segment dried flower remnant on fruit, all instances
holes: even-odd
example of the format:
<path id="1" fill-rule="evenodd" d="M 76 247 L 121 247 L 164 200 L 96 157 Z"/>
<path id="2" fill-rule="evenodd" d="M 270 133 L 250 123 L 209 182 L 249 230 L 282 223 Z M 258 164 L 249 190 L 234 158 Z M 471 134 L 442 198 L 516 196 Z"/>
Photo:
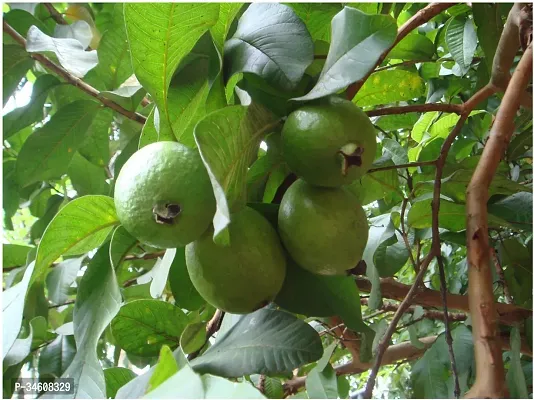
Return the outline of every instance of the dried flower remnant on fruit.
<path id="1" fill-rule="evenodd" d="M 153 212 L 155 219 L 156 223 L 163 224 L 172 225 L 176 217 L 180 214 L 181 210 L 180 205 L 176 204 L 170 204 L 158 205 L 158 204 L 153 207 Z"/>
<path id="2" fill-rule="evenodd" d="M 342 175 L 346 176 L 350 167 L 354 166 L 361 167 L 362 165 L 362 156 L 365 149 L 353 143 L 349 143 L 341 148 L 339 152 L 343 157 L 342 164 Z"/>

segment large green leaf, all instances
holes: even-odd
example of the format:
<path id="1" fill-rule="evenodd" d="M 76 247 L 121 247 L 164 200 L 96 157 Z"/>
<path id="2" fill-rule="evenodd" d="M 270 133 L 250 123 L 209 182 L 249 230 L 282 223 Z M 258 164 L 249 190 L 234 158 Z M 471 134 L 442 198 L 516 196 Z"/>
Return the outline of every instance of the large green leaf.
<path id="1" fill-rule="evenodd" d="M 110 129 L 113 119 L 113 113 L 111 109 L 103 108 L 98 111 L 87 131 L 85 139 L 79 149 L 79 153 L 90 162 L 98 166 L 103 167 L 109 165 L 110 155 L 110 142 L 109 137 Z"/>
<path id="2" fill-rule="evenodd" d="M 188 318 L 181 309 L 166 302 L 155 300 L 135 300 L 122 306 L 119 312 L 111 324 L 112 331 L 117 344 L 119 346 L 129 353 L 139 356 L 146 357 L 158 355 L 161 347 L 167 345 L 174 349 L 179 346 L 180 337 L 188 322 Z"/>
<path id="3" fill-rule="evenodd" d="M 108 179 L 104 167 L 100 167 L 95 165 L 79 154 L 77 151 L 72 158 L 67 170 L 72 185 L 79 196 L 90 195 L 110 195 L 110 185 L 105 181 Z"/>
<path id="4" fill-rule="evenodd" d="M 410 33 L 399 42 L 395 46 L 388 54 L 388 58 L 392 59 L 413 60 L 431 60 L 435 51 L 433 42 L 425 36 L 417 33 Z"/>
<path id="5" fill-rule="evenodd" d="M 224 47 L 224 43 L 226 39 L 231 26 L 235 18 L 238 14 L 242 7 L 243 7 L 244 3 L 234 2 L 229 3 L 220 3 L 219 16 L 216 23 L 212 27 L 210 30 L 215 44 L 219 53 L 223 55 Z"/>
<path id="6" fill-rule="evenodd" d="M 215 230 L 214 237 L 219 236 L 226 228 L 230 221 L 230 211 L 236 210 L 245 205 L 247 169 L 256 156 L 261 139 L 267 134 L 274 130 L 279 123 L 272 114 L 260 107 L 253 104 L 249 106 L 232 106 L 209 114 L 195 126 L 195 138 L 203 161 L 207 169 L 214 191 L 217 203 L 217 209 L 213 222 Z"/>
<path id="7" fill-rule="evenodd" d="M 451 366 L 446 363 L 449 362 L 447 345 L 442 334 L 431 347 L 426 351 L 421 359 L 416 362 L 413 368 L 411 378 L 413 383 L 414 393 L 414 398 L 448 398 L 447 377 Z"/>
<path id="8" fill-rule="evenodd" d="M 2 347 L 3 357 L 4 359 L 15 342 L 21 327 L 25 302 L 25 298 L 28 290 L 35 263 L 31 262 L 25 271 L 22 280 L 17 284 L 4 291 L 2 295 L 2 315 L 3 321 L 10 321 L 7 323 L 3 324 Z"/>
<path id="9" fill-rule="evenodd" d="M 97 72 L 104 82 L 105 86 L 108 90 L 114 90 L 122 83 L 133 74 L 129 45 L 127 39 L 124 21 L 124 3 L 115 3 L 113 7 L 110 19 L 109 29 L 105 32 L 100 41 L 97 52 L 99 57 L 99 63 L 97 67 Z"/>
<path id="10" fill-rule="evenodd" d="M 287 267 L 286 276 L 283 286 L 274 301 L 281 307 L 293 313 L 306 315 L 312 317 L 326 317 L 338 315 L 351 330 L 362 332 L 368 329 L 362 319 L 358 288 L 351 277 L 343 276 L 326 276 L 313 274 L 299 267 L 293 262 L 289 262 Z"/>
<path id="11" fill-rule="evenodd" d="M 178 248 L 169 272 L 169 282 L 175 305 L 188 310 L 196 310 L 203 306 L 206 302 L 200 295 L 192 283 L 188 273 L 185 258 L 185 248 Z"/>
<path id="12" fill-rule="evenodd" d="M 503 22 L 499 14 L 498 9 L 502 4 L 474 3 L 472 6 L 473 18 L 477 28 L 477 35 L 482 49 L 486 58 L 485 63 L 491 74 L 492 63 L 503 28 Z"/>
<path id="13" fill-rule="evenodd" d="M 69 289 L 72 284 L 75 280 L 81 267 L 82 262 L 85 257 L 83 256 L 78 258 L 67 259 L 53 268 L 48 274 L 46 278 L 46 284 L 48 291 L 48 299 L 55 304 L 63 304 L 68 299 Z"/>
<path id="14" fill-rule="evenodd" d="M 116 394 L 119 389 L 137 376 L 133 371 L 127 368 L 121 367 L 112 367 L 104 370 L 105 381 L 106 387 L 106 398 L 115 398 Z"/>
<path id="15" fill-rule="evenodd" d="M 146 391 L 148 393 L 156 388 L 173 375 L 180 369 L 178 364 L 174 357 L 173 353 L 167 345 L 163 345 L 161 348 L 159 357 L 158 362 L 155 366 L 154 372 L 151 376 L 149 381 L 149 385 Z"/>
<path id="16" fill-rule="evenodd" d="M 364 84 L 353 100 L 358 106 L 371 106 L 409 100 L 421 97 L 425 94 L 425 84 L 422 78 L 416 73 L 398 69 L 388 70 L 378 72 L 372 75 Z"/>
<path id="17" fill-rule="evenodd" d="M 383 52 L 393 44 L 396 36 L 396 24 L 392 17 L 384 15 L 369 15 L 351 7 L 345 7 L 332 20 L 332 40 L 326 61 L 317 83 L 309 93 L 294 100 L 309 100 L 327 96 L 334 93 L 363 78 L 373 67 Z"/>
<path id="18" fill-rule="evenodd" d="M 439 218 L 439 227 L 455 232 L 461 231 L 466 229 L 466 208 L 465 204 L 460 204 L 441 199 L 440 203 Z M 432 227 L 432 209 L 431 205 L 432 199 L 426 199 L 415 202 L 410 209 L 408 213 L 407 222 L 411 227 L 420 229 Z M 490 210 L 488 217 L 488 227 L 509 227 L 510 225 L 505 219 L 492 215 Z"/>
<path id="19" fill-rule="evenodd" d="M 342 5 L 338 3 L 291 3 L 290 5 L 301 20 L 304 22 L 314 41 L 321 40 L 326 42 L 330 42 L 331 34 L 331 20 L 336 14 L 342 10 Z"/>
<path id="20" fill-rule="evenodd" d="M 100 246 L 114 226 L 118 224 L 114 203 L 112 198 L 104 196 L 86 196 L 73 200 L 61 209 L 48 226 L 39 244 L 36 259 L 35 271 L 31 281 L 42 279 L 48 267 L 62 255 L 71 254 L 83 254 Z"/>
<path id="21" fill-rule="evenodd" d="M 335 370 L 332 367 L 329 362 L 333 352 L 337 346 L 336 341 L 326 348 L 322 357 L 317 363 L 316 367 L 313 368 L 307 376 L 305 384 L 307 393 L 310 398 L 319 399 L 338 399 L 338 384 Z"/>
<path id="22" fill-rule="evenodd" d="M 109 244 L 105 244 L 97 252 L 89 264 L 80 282 L 74 309 L 73 322 L 77 352 L 71 363 L 61 378 L 73 378 L 75 383 L 73 398 L 104 398 L 106 394 L 106 389 L 104 373 L 96 352 L 98 340 L 106 328 L 120 308 L 121 296 L 115 274 L 109 259 Z"/>
<path id="23" fill-rule="evenodd" d="M 55 38 L 47 35 L 35 26 L 31 26 L 27 34 L 26 50 L 31 53 L 53 52 L 56 56 L 61 66 L 74 76 L 78 78 L 82 78 L 92 69 L 98 64 L 98 57 L 96 51 L 85 51 L 84 47 L 78 40 L 70 38 Z"/>
<path id="24" fill-rule="evenodd" d="M 287 90 L 294 89 L 301 79 L 306 69 L 313 62 L 313 43 L 307 28 L 290 7 L 277 3 L 252 3 L 240 18 L 235 35 L 225 43 L 224 54 L 228 77 L 240 72 L 246 72 L 258 75 L 274 86 Z"/>
<path id="25" fill-rule="evenodd" d="M 511 332 L 510 339 L 510 345 L 511 349 L 510 354 L 510 367 L 507 373 L 506 378 L 507 383 L 510 390 L 510 398 L 520 398 L 524 399 L 529 398 L 529 390 L 526 383 L 525 376 L 521 363 L 521 336 L 518 328 L 514 327 Z"/>
<path id="26" fill-rule="evenodd" d="M 27 254 L 35 247 L 12 244 L 2 244 L 2 267 L 5 268 L 18 266 L 18 267 L 26 265 Z"/>
<path id="27" fill-rule="evenodd" d="M 261 309 L 242 318 L 213 345 L 202 355 L 192 361 L 193 368 L 200 373 L 210 373 L 221 376 L 234 377 L 256 373 L 261 374 L 272 374 L 288 372 L 300 366 L 318 360 L 322 355 L 323 351 L 320 339 L 316 331 L 310 326 L 287 312 L 265 309 Z"/>
<path id="28" fill-rule="evenodd" d="M 138 244 L 138 240 L 126 231 L 126 229 L 121 225 L 116 228 L 113 233 L 110 244 L 110 259 L 113 266 L 116 271 L 128 252 Z"/>
<path id="29" fill-rule="evenodd" d="M 30 101 L 28 105 L 16 109 L 3 116 L 3 136 L 4 140 L 9 138 L 12 135 L 35 122 L 39 122 L 44 119 L 43 108 L 48 95 L 48 91 L 57 86 L 60 82 L 54 75 L 46 74 L 39 77 L 34 83 Z"/>
<path id="30" fill-rule="evenodd" d="M 532 223 L 533 217 L 532 210 L 533 196 L 531 192 L 525 192 L 516 193 L 492 204 L 488 206 L 489 213 L 506 221 L 518 229 L 531 232 L 532 230 Z M 525 186 L 524 190 L 529 190 Z"/>
<path id="31" fill-rule="evenodd" d="M 38 367 L 39 375 L 43 377 L 57 377 L 61 376 L 71 363 L 76 353 L 75 341 L 73 336 L 58 335 L 58 337 L 48 345 L 43 348 L 40 353 Z"/>
<path id="32" fill-rule="evenodd" d="M 216 23 L 220 6 L 216 3 L 201 4 L 197 3 L 124 3 L 124 17 L 134 72 L 138 80 L 153 98 L 160 112 L 160 124 L 170 125 L 169 114 L 172 110 L 169 103 L 169 88 L 171 79 L 180 63 L 193 48 L 198 39 L 212 26 Z"/>
<path id="33" fill-rule="evenodd" d="M 459 66 L 464 75 L 470 67 L 477 45 L 477 38 L 473 23 L 471 19 L 460 16 L 456 17 L 448 24 L 445 36 L 446 43 L 452 56 Z"/>
<path id="34" fill-rule="evenodd" d="M 33 65 L 34 61 L 24 49 L 17 44 L 9 45 L 3 44 L 3 105 L 5 105 L 19 84 L 22 79 Z"/>
<path id="35" fill-rule="evenodd" d="M 36 131 L 27 139 L 22 148 L 17 159 L 17 176 L 19 184 L 23 187 L 35 182 L 52 178 L 58 178 L 67 171 L 68 166 L 77 149 L 82 143 L 88 128 L 99 107 L 97 103 L 89 101 L 76 101 L 60 109 L 43 127 Z"/>

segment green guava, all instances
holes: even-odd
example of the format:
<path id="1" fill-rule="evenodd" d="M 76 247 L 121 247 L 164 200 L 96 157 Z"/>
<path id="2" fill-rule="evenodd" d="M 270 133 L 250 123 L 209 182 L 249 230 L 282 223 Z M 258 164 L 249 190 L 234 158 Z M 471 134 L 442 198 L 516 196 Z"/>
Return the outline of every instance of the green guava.
<path id="1" fill-rule="evenodd" d="M 117 215 L 124 228 L 141 242 L 159 248 L 173 248 L 182 247 L 200 237 L 208 228 L 215 213 L 216 203 L 209 177 L 198 151 L 176 142 L 164 141 L 150 144 L 135 152 L 123 166 L 116 181 L 114 196 Z"/>
<path id="2" fill-rule="evenodd" d="M 224 311 L 237 314 L 249 313 L 268 304 L 276 295 L 283 284 L 286 272 L 286 261 L 283 248 L 276 232 L 269 222 L 258 212 L 246 206 L 244 209 L 232 215 L 229 227 L 230 245 L 226 246 L 217 245 L 213 241 L 213 229 L 208 230 L 197 240 L 186 246 L 186 263 L 192 283 L 203 298 L 212 305 Z"/>
<path id="3" fill-rule="evenodd" d="M 360 261 L 368 239 L 368 226 L 366 214 L 355 196 L 344 188 L 324 188 L 311 185 L 299 178 L 287 191 L 281 202 L 278 217 L 278 228 L 282 242 L 293 260 L 301 267 L 313 273 L 328 275 L 339 275 L 354 267 Z"/>
<path id="4" fill-rule="evenodd" d="M 310 183 L 318 186 L 335 187 L 350 183 L 364 175 L 368 170 L 374 160 L 377 146 L 375 129 L 367 115 L 352 102 L 336 97 L 330 97 L 312 104 L 306 105 L 291 113 L 284 124 L 282 131 L 282 147 L 285 159 L 291 170 L 298 176 Z"/>

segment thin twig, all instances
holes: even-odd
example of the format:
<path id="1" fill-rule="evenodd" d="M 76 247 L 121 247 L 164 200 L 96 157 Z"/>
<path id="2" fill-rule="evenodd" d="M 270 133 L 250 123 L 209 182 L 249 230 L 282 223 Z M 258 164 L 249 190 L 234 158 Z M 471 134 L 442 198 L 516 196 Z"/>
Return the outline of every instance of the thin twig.
<path id="1" fill-rule="evenodd" d="M 57 308 L 68 305 L 76 303 L 75 302 L 75 300 L 69 300 L 65 302 L 65 303 L 53 305 L 49 305 L 48 307 L 49 309 L 56 308 Z"/>
<path id="2" fill-rule="evenodd" d="M 462 104 L 429 103 L 423 104 L 417 104 L 404 106 L 392 107 L 388 107 L 372 110 L 366 111 L 367 116 L 372 117 L 378 116 L 389 115 L 403 114 L 413 112 L 428 112 L 435 111 L 451 113 L 461 114 L 462 110 Z"/>
<path id="3" fill-rule="evenodd" d="M 47 69 L 63 78 L 67 82 L 83 91 L 96 99 L 105 106 L 110 108 L 128 118 L 141 124 L 146 123 L 146 117 L 138 113 L 127 110 L 113 101 L 101 95 L 99 91 L 82 80 L 74 76 L 62 67 L 58 65 L 43 55 L 35 53 L 29 53 L 30 57 L 42 64 Z M 3 31 L 13 38 L 18 43 L 23 47 L 26 48 L 26 40 L 5 21 L 3 21 Z"/>
<path id="4" fill-rule="evenodd" d="M 402 203 L 401 212 L 401 218 L 400 222 L 401 226 L 401 235 L 403 238 L 403 240 L 408 251 L 409 257 L 413 267 L 416 271 L 418 267 L 414 258 L 413 255 L 412 249 L 408 239 L 407 233 L 405 227 L 405 213 L 408 200 L 407 198 L 404 198 Z"/>
<path id="5" fill-rule="evenodd" d="M 47 9 L 50 14 L 52 18 L 56 23 L 64 25 L 68 24 L 68 22 L 63 18 L 62 14 L 57 11 L 52 3 L 43 3 L 43 6 Z"/>
<path id="6" fill-rule="evenodd" d="M 447 291 L 445 271 L 441 254 L 438 254 L 436 258 L 438 263 L 439 270 L 440 284 L 440 290 L 442 297 L 443 308 L 445 329 L 445 338 L 448 346 L 448 350 L 454 381 L 454 394 L 457 399 L 460 397 L 460 388 L 456 363 L 455 357 L 453 349 L 453 341 L 450 329 L 449 318 L 447 304 Z"/>
<path id="7" fill-rule="evenodd" d="M 431 165 L 435 165 L 437 160 L 432 160 L 430 161 L 424 161 L 416 162 L 405 164 L 392 165 L 388 166 L 373 168 L 368 170 L 367 172 L 370 173 L 389 170 L 398 169 L 409 168 L 414 167 Z"/>
<path id="8" fill-rule="evenodd" d="M 514 130 L 514 117 L 520 105 L 522 95 L 532 76 L 532 48 L 530 44 L 522 57 L 511 79 L 498 111 L 486 145 L 468 186 L 466 199 L 467 211 L 467 242 L 469 273 L 469 302 L 472 320 L 475 357 L 477 367 L 475 383 L 466 395 L 467 398 L 507 397 L 504 368 L 498 331 L 495 304 L 493 298 L 493 283 L 489 255 L 490 251 L 488 231 L 488 218 L 487 203 L 489 196 L 489 187 Z"/>
<path id="9" fill-rule="evenodd" d="M 352 100 L 376 67 L 380 65 L 392 49 L 405 37 L 413 30 L 431 19 L 446 9 L 454 5 L 454 3 L 431 3 L 419 11 L 404 24 L 399 29 L 395 40 L 391 47 L 384 51 L 375 64 L 366 75 L 366 76 L 349 86 L 347 90 L 347 99 Z"/>
<path id="10" fill-rule="evenodd" d="M 394 64 L 387 65 L 382 67 L 377 68 L 372 72 L 374 73 L 393 68 L 398 67 L 408 66 L 420 63 L 431 63 L 444 62 L 455 61 L 454 59 L 450 58 L 442 58 L 440 59 L 430 59 L 432 60 L 425 59 L 413 60 L 409 60 Z M 473 57 L 472 63 L 476 63 L 482 59 L 479 57 Z"/>
<path id="11" fill-rule="evenodd" d="M 507 303 L 512 304 L 513 300 L 509 290 L 508 285 L 505 278 L 503 269 L 500 262 L 495 250 L 492 246 L 490 250 L 493 261 L 497 275 L 501 284 L 503 288 L 503 293 Z"/>
<path id="12" fill-rule="evenodd" d="M 414 297 L 419 290 L 424 278 L 427 268 L 434 257 L 438 255 L 440 250 L 439 227 L 438 223 L 441 187 L 441 181 L 443 173 L 443 169 L 450 147 L 466 121 L 469 113 L 466 113 L 461 116 L 456 125 L 444 142 L 437 160 L 436 164 L 435 183 L 432 204 L 432 247 L 427 257 L 423 260 L 414 282 L 407 295 L 400 305 L 378 346 L 374 365 L 370 372 L 369 376 L 363 396 L 365 398 L 371 398 L 376 379 L 382 360 L 382 358 L 389 345 L 389 343 L 398 323 L 410 305 Z"/>

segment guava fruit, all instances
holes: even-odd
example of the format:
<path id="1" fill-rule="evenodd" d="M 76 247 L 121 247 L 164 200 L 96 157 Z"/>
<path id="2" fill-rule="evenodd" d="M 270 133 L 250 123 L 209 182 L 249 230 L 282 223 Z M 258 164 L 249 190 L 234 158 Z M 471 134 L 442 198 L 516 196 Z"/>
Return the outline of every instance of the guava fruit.
<path id="1" fill-rule="evenodd" d="M 313 273 L 328 275 L 339 275 L 354 267 L 360 261 L 368 239 L 368 226 L 366 214 L 355 196 L 344 188 L 324 188 L 311 185 L 299 178 L 284 194 L 280 205 L 278 217 L 278 229 L 282 242 L 293 260 L 301 267 Z"/>
<path id="2" fill-rule="evenodd" d="M 229 227 L 230 244 L 226 246 L 217 245 L 213 241 L 213 229 L 209 229 L 197 240 L 186 246 L 186 264 L 192 282 L 196 289 L 205 300 L 214 306 L 224 311 L 237 314 L 249 313 L 264 306 L 274 298 L 282 286 L 286 272 L 286 261 L 284 251 L 276 232 L 269 222 L 258 212 L 246 206 L 244 209 L 232 215 Z"/>
<path id="3" fill-rule="evenodd" d="M 135 152 L 123 166 L 116 181 L 114 195 L 116 210 L 118 218 L 126 230 L 144 244 L 160 248 L 173 248 L 182 247 L 200 237 L 208 228 L 215 213 L 216 204 L 209 177 L 198 151 L 176 142 L 163 141 L 150 144 Z"/>
<path id="4" fill-rule="evenodd" d="M 350 183 L 364 175 L 370 167 L 375 157 L 376 149 L 376 135 L 375 130 L 370 120 L 365 113 L 350 101 L 336 97 L 330 97 L 314 103 L 304 106 L 292 112 L 288 117 L 282 129 L 282 147 L 285 159 L 291 170 L 297 175 L 309 183 L 319 186 L 330 187 L 336 187 Z"/>

